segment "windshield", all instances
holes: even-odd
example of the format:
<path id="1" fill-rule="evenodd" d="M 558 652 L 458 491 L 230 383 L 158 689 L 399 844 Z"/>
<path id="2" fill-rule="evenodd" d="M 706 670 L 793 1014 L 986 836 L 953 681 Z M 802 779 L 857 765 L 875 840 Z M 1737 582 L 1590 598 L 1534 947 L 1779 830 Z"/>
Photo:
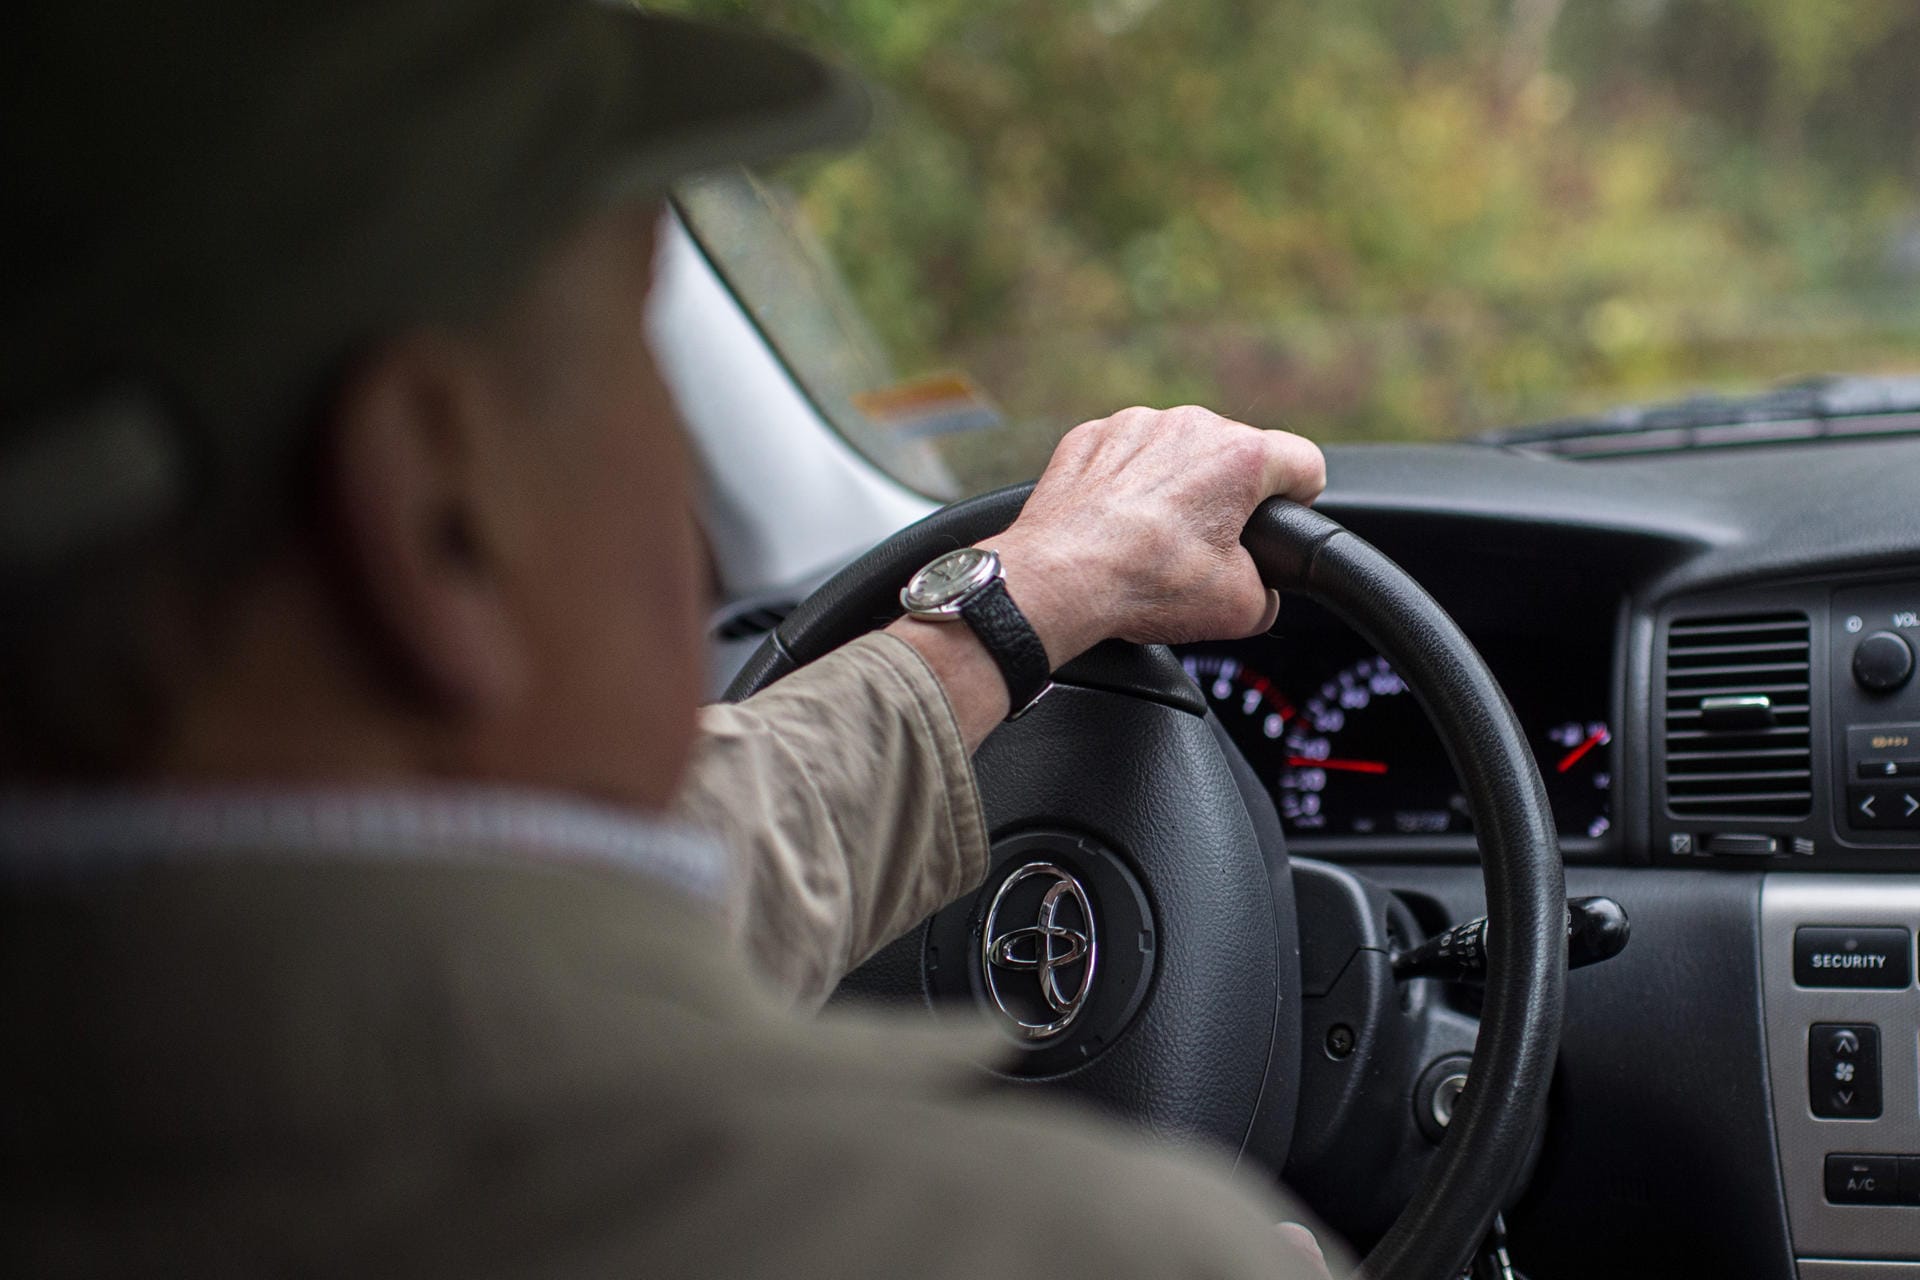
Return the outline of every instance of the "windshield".
<path id="1" fill-rule="evenodd" d="M 812 0 L 688 0 L 669 6 L 781 28 L 855 66 L 877 88 L 879 127 L 862 149 L 755 180 L 718 180 L 686 194 L 689 222 L 810 393 L 854 444 L 915 486 L 948 497 L 1036 474 L 1058 436 L 1077 421 L 1132 403 L 1193 403 L 1323 440 L 1433 440 L 1696 392 L 1742 393 L 1817 374 L 1920 371 L 1920 6 L 1904 0 L 938 0 L 825 4 Z"/>

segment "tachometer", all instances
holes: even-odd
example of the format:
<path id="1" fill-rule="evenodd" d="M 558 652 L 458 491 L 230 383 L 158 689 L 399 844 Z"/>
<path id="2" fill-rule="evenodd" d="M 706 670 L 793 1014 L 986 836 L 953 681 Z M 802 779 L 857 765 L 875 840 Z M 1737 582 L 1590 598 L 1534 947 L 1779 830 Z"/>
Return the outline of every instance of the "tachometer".
<path id="1" fill-rule="evenodd" d="M 1184 668 L 1214 706 L 1216 714 L 1251 758 L 1253 753 L 1247 749 L 1256 741 L 1279 742 L 1296 710 L 1281 694 L 1267 676 L 1247 666 L 1233 656 L 1210 654 L 1188 654 L 1181 660 Z"/>

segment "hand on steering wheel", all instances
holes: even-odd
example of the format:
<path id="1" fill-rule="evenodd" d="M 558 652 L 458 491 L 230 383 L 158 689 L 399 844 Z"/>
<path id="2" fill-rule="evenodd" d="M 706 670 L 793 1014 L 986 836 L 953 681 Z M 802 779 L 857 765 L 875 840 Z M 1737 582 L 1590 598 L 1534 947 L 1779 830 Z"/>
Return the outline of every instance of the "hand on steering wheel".
<path id="1" fill-rule="evenodd" d="M 1135 408 L 1081 424 L 1063 438 L 1016 520 L 1006 531 L 985 540 L 1007 567 L 1009 589 L 1037 627 L 1057 667 L 1103 639 L 1165 644 L 1253 635 L 1272 627 L 1277 603 L 1240 541 L 1240 532 L 1259 503 L 1276 496 L 1308 504 L 1324 490 L 1325 458 L 1309 440 L 1283 431 L 1257 429 L 1192 406 L 1161 411 Z"/>

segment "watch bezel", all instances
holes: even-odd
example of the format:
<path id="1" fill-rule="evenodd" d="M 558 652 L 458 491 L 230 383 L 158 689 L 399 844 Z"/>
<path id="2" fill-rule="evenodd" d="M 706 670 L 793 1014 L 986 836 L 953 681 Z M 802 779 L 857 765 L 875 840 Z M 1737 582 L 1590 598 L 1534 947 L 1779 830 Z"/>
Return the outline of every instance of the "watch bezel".
<path id="1" fill-rule="evenodd" d="M 930 561 L 914 574 L 900 592 L 900 603 L 909 616 L 930 620 L 948 621 L 959 619 L 967 604 L 991 583 L 1003 577 L 1002 566 L 997 553 L 986 548 L 964 547 L 946 552 Z M 960 556 L 978 556 L 978 561 L 966 577 L 941 589 L 940 595 L 931 595 L 922 589 L 925 579 L 943 563 Z"/>

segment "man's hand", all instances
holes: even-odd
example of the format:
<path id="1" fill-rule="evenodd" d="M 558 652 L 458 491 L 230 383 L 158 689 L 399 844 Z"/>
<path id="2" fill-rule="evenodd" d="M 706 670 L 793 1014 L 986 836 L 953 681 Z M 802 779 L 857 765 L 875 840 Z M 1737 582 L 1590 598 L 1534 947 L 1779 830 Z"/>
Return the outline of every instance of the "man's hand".
<path id="1" fill-rule="evenodd" d="M 1325 462 L 1317 446 L 1291 433 L 1257 429 L 1194 406 L 1163 410 L 1134 408 L 1078 426 L 1063 439 L 1020 516 L 1006 532 L 983 542 L 1002 556 L 1009 592 L 1039 634 L 1055 668 L 1106 638 L 1165 643 L 1256 634 L 1273 624 L 1278 598 L 1266 589 L 1238 538 L 1257 505 L 1274 495 L 1310 502 L 1325 487 Z M 976 745 L 1006 713 L 1006 692 L 998 670 L 965 628 L 902 620 L 892 630 L 920 650 L 943 680 L 969 742 Z"/>
<path id="2" fill-rule="evenodd" d="M 1040 633 L 1055 667 L 1107 637 L 1164 643 L 1251 635 L 1272 626 L 1276 603 L 1238 539 L 1254 508 L 1275 494 L 1310 503 L 1325 486 L 1325 462 L 1317 446 L 1291 433 L 1257 429 L 1192 406 L 1162 411 L 1134 408 L 1077 427 L 1063 439 L 1020 517 L 1005 533 L 985 543 L 1002 555 L 1010 593 Z"/>
<path id="3" fill-rule="evenodd" d="M 1284 1222 L 1277 1226 L 1282 1239 L 1282 1256 L 1291 1264 L 1297 1263 L 1299 1267 L 1291 1267 L 1282 1274 L 1292 1275 L 1301 1268 L 1300 1273 L 1315 1280 L 1331 1280 L 1330 1266 L 1324 1252 L 1310 1229 L 1298 1223 Z"/>

